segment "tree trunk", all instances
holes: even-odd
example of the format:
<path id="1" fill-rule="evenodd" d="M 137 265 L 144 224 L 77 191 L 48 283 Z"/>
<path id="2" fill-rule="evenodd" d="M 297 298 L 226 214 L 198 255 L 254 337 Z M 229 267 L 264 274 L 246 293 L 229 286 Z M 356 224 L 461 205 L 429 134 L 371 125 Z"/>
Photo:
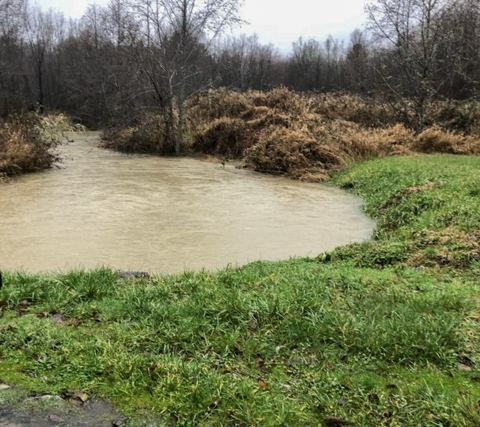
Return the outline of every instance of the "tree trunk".
<path id="1" fill-rule="evenodd" d="M 179 99 L 178 102 L 177 109 L 178 107 L 178 120 L 176 132 L 175 147 L 175 154 L 178 155 L 180 154 L 181 148 L 183 144 L 183 140 L 184 120 L 184 101 Z"/>

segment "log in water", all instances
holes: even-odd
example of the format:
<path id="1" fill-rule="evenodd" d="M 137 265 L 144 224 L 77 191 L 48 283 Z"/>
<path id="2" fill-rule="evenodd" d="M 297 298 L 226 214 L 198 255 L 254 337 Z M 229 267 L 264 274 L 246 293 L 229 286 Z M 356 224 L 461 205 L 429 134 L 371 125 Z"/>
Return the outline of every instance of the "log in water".
<path id="1" fill-rule="evenodd" d="M 73 136 L 75 141 L 62 147 L 63 163 L 57 168 L 41 173 L 24 176 L 10 183 L 0 185 L 0 269 L 23 270 L 31 272 L 50 271 L 107 266 L 115 269 L 157 272 L 179 272 L 185 269 L 218 269 L 230 264 L 239 265 L 259 259 L 270 260 L 285 259 L 295 256 L 313 256 L 337 246 L 369 239 L 375 223 L 361 212 L 362 200 L 335 188 L 258 174 L 226 165 L 185 158 L 166 158 L 121 154 L 98 148 L 98 134 L 92 133 Z"/>

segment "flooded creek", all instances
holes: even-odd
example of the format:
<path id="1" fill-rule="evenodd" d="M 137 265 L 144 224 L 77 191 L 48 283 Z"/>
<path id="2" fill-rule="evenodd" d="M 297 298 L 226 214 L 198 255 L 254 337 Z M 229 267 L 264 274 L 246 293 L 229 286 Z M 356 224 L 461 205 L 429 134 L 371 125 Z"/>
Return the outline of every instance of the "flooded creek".
<path id="1" fill-rule="evenodd" d="M 115 269 L 173 273 L 191 269 L 213 270 L 229 265 L 240 265 L 259 259 L 270 260 L 285 259 L 295 256 L 313 256 L 337 246 L 369 239 L 375 223 L 361 212 L 362 200 L 335 188 L 317 184 L 308 184 L 238 169 L 228 163 L 225 168 L 219 164 L 187 158 L 166 158 L 121 154 L 98 148 L 98 136 L 92 133 L 74 136 L 74 141 L 62 147 L 60 169 L 24 176 L 10 183 L 0 185 L 0 269 L 23 270 L 31 272 L 67 270 L 73 268 L 91 268 L 104 265 Z"/>

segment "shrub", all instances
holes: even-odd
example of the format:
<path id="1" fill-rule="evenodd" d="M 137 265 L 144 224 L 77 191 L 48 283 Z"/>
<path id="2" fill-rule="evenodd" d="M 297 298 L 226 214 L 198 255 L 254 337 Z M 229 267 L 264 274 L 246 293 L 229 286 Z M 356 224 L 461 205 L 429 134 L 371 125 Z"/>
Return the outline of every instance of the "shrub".
<path id="1" fill-rule="evenodd" d="M 130 123 L 126 124 L 115 125 L 105 131 L 103 135 L 104 142 L 103 147 L 113 149 L 126 153 L 152 153 L 162 155 L 170 155 L 174 153 L 174 142 L 171 138 L 172 133 L 166 132 L 166 125 L 162 117 L 156 114 L 145 114 L 135 118 Z"/>
<path id="2" fill-rule="evenodd" d="M 38 131 L 41 127 L 41 122 L 34 116 L 29 116 L 21 119 L 5 121 L 0 122 L 0 177 L 10 177 L 24 173 L 36 171 L 50 167 L 56 157 L 50 152 L 50 148 L 56 144 L 48 139 L 42 139 L 41 135 Z"/>
<path id="3" fill-rule="evenodd" d="M 336 170 L 353 161 L 390 155 L 407 155 L 416 152 L 431 153 L 478 154 L 480 150 L 480 130 L 475 137 L 475 129 L 480 129 L 480 116 L 476 104 L 472 102 L 457 104 L 437 101 L 429 105 L 427 122 L 437 123 L 418 135 L 404 125 L 398 113 L 400 109 L 393 103 L 387 104 L 373 97 L 363 97 L 346 93 L 312 94 L 299 93 L 280 87 L 267 92 L 249 91 L 243 93 L 223 88 L 200 93 L 190 99 L 186 105 L 185 151 L 232 158 L 244 158 L 245 167 L 258 171 L 284 175 L 308 181 L 320 181 L 328 178 L 332 170 Z M 161 117 L 150 115 L 134 119 L 130 124 L 121 126 L 106 133 L 107 141 L 106 146 L 127 152 L 150 152 L 158 154 L 171 154 L 173 143 L 165 140 Z M 473 132 L 471 137 L 458 132 L 467 130 Z"/>
<path id="4" fill-rule="evenodd" d="M 381 100 L 371 97 L 363 97 L 359 95 L 339 92 L 321 94 L 312 96 L 312 112 L 328 119 L 334 120 L 338 119 L 350 121 L 358 124 L 363 127 L 372 128 L 391 126 L 399 123 L 400 119 L 394 107 L 381 101 Z"/>
<path id="5" fill-rule="evenodd" d="M 456 134 L 450 131 L 446 131 L 435 125 L 422 132 L 415 140 L 412 145 L 413 150 L 425 153 L 437 153 L 460 154 L 480 154 L 480 139 L 475 137 Z"/>
<path id="6" fill-rule="evenodd" d="M 58 156 L 55 152 L 55 148 L 60 144 L 64 132 L 86 130 L 83 126 L 73 124 L 69 118 L 62 114 L 54 114 L 40 115 L 36 113 L 30 113 L 24 115 L 12 117 L 0 121 L 0 178 L 10 177 L 25 173 L 37 171 L 51 167 L 54 162 L 58 160 Z"/>
<path id="7" fill-rule="evenodd" d="M 192 147 L 194 151 L 206 154 L 226 156 L 225 157 L 237 158 L 243 155 L 244 151 L 256 142 L 256 138 L 252 129 L 248 126 L 246 122 L 240 119 L 234 119 L 227 117 L 223 117 L 212 121 L 202 129 L 198 130 L 194 136 L 194 141 Z"/>

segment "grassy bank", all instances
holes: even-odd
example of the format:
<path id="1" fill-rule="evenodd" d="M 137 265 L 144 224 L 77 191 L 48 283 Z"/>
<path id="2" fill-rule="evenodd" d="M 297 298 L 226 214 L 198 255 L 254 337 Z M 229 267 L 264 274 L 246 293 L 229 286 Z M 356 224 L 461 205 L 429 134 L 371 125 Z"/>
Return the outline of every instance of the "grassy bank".
<path id="1" fill-rule="evenodd" d="M 33 392 L 51 392 L 70 396 L 76 392 L 107 398 L 131 417 L 129 425 L 143 425 L 148 417 L 157 426 L 339 426 L 480 426 L 480 306 L 478 277 L 480 273 L 480 157 L 434 156 L 385 158 L 354 165 L 334 178 L 334 183 L 364 196 L 366 212 L 378 218 L 378 229 L 372 242 L 346 246 L 314 259 L 300 259 L 281 262 L 257 262 L 241 268 L 228 268 L 215 274 L 199 273 L 126 280 L 107 269 L 45 276 L 6 272 L 0 295 L 0 381 L 24 386 Z"/>

